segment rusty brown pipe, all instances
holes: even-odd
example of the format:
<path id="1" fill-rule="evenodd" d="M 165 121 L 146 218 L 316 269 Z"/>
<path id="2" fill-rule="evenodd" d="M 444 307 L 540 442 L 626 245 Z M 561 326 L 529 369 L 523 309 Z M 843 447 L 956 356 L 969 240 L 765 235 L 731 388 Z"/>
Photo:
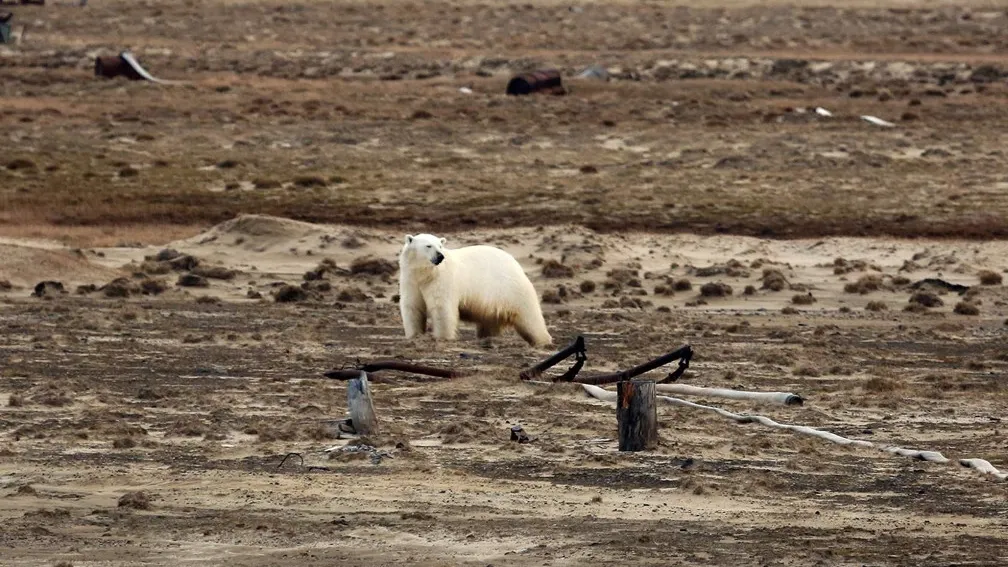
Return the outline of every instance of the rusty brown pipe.
<path id="1" fill-rule="evenodd" d="M 527 95 L 536 92 L 549 92 L 555 94 L 562 94 L 565 92 L 563 88 L 560 72 L 554 69 L 547 69 L 515 76 L 508 83 L 506 89 L 506 94 L 511 95 Z"/>
<path id="2" fill-rule="evenodd" d="M 331 379 L 344 380 L 359 378 L 361 371 L 372 373 L 384 370 L 392 370 L 449 379 L 462 377 L 468 375 L 467 371 L 452 369 L 445 369 L 416 364 L 400 360 L 381 360 L 361 365 L 352 369 L 337 369 L 324 373 L 324 376 Z"/>
<path id="3" fill-rule="evenodd" d="M 109 78 L 114 78 L 119 76 L 123 76 L 131 80 L 143 80 L 143 77 L 119 55 L 113 56 L 100 56 L 95 58 L 95 76 L 99 76 Z"/>

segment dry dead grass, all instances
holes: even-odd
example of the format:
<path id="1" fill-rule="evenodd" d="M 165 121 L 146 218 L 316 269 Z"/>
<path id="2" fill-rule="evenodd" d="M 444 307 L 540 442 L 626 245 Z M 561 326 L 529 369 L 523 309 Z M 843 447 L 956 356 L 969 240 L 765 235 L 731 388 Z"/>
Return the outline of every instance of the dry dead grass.
<path id="1" fill-rule="evenodd" d="M 1003 280 L 1001 274 L 990 270 L 983 270 L 978 273 L 978 278 L 982 286 L 983 285 L 990 286 L 1001 285 Z"/>
<path id="2" fill-rule="evenodd" d="M 196 235 L 208 227 L 204 225 L 152 223 L 134 224 L 72 225 L 56 225 L 39 220 L 22 222 L 9 212 L 0 214 L 0 237 L 16 239 L 35 239 L 56 241 L 73 248 L 109 247 L 134 244 L 157 246 Z"/>
<path id="3" fill-rule="evenodd" d="M 966 301 L 960 301 L 953 308 L 954 313 L 962 315 L 977 316 L 980 314 L 980 308 L 974 303 Z"/>
<path id="4" fill-rule="evenodd" d="M 844 291 L 848 293 L 866 294 L 883 289 L 883 282 L 881 276 L 874 274 L 869 274 L 860 277 L 856 282 L 845 284 Z"/>
<path id="5" fill-rule="evenodd" d="M 865 310 L 875 312 L 885 311 L 889 309 L 886 303 L 881 301 L 870 301 L 865 305 Z"/>

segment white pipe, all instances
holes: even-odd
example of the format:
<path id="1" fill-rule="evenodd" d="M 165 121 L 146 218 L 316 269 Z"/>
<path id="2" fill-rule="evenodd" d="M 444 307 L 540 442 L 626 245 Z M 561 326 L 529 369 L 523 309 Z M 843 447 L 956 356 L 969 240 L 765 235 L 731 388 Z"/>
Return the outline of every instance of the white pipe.
<path id="1" fill-rule="evenodd" d="M 683 384 L 656 384 L 656 391 L 682 395 L 691 395 L 753 401 L 771 404 L 786 405 L 801 405 L 804 400 L 796 394 L 785 392 L 761 392 L 743 391 L 721 388 L 714 388 L 695 386 Z"/>
<path id="2" fill-rule="evenodd" d="M 749 423 L 756 422 L 769 427 L 783 429 L 823 439 L 837 444 L 873 448 L 892 454 L 938 463 L 947 463 L 951 461 L 939 452 L 910 449 L 893 446 L 885 446 L 862 440 L 851 439 L 829 432 L 810 427 L 778 423 L 768 417 L 736 414 L 713 406 L 708 406 L 666 396 L 656 396 L 657 399 L 667 404 L 710 411 L 739 423 Z M 963 466 L 991 475 L 1000 480 L 1008 480 L 1008 473 L 1002 473 L 989 462 L 982 459 L 961 459 L 957 461 Z M 617 402 L 617 394 L 594 385 L 582 384 L 582 386 L 589 395 L 602 401 Z"/>

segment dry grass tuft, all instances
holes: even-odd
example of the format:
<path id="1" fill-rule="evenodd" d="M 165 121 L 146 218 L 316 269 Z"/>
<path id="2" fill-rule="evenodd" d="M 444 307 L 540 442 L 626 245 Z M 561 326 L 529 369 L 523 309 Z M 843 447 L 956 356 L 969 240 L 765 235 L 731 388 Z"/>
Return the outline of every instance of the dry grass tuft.
<path id="1" fill-rule="evenodd" d="M 870 301 L 865 305 L 865 310 L 875 312 L 885 311 L 888 310 L 887 304 L 881 301 Z"/>
<path id="2" fill-rule="evenodd" d="M 964 301 L 959 301 L 954 307 L 953 311 L 957 314 L 971 316 L 977 316 L 981 313 L 979 308 L 975 303 Z"/>
<path id="3" fill-rule="evenodd" d="M 793 374 L 797 376 L 812 377 L 817 377 L 821 375 L 820 370 L 815 366 L 811 364 L 800 364 L 792 370 Z"/>
<path id="4" fill-rule="evenodd" d="M 688 291 L 692 289 L 692 284 L 689 279 L 684 278 L 680 278 L 675 281 L 673 286 L 674 291 Z"/>
<path id="5" fill-rule="evenodd" d="M 919 305 L 928 308 L 941 307 L 944 303 L 935 293 L 924 291 L 917 291 L 909 298 L 909 303 Z"/>
<path id="6" fill-rule="evenodd" d="M 555 260 L 548 260 L 543 264 L 542 271 L 543 278 L 570 278 L 575 275 L 575 271 L 573 267 L 565 265 Z"/>
<path id="7" fill-rule="evenodd" d="M 792 297 L 791 302 L 797 305 L 811 305 L 817 301 L 815 297 L 810 293 L 804 294 L 797 294 Z"/>
<path id="8" fill-rule="evenodd" d="M 143 491 L 137 491 L 135 492 L 128 492 L 119 498 L 118 503 L 118 507 L 125 508 L 129 508 L 139 510 L 149 510 L 151 507 L 151 500 L 149 495 Z"/>
<path id="9" fill-rule="evenodd" d="M 764 269 L 761 279 L 762 281 L 762 288 L 774 291 L 781 291 L 789 287 L 789 283 L 781 271 L 771 268 Z"/>
<path id="10" fill-rule="evenodd" d="M 983 270 L 978 273 L 978 277 L 981 285 L 993 286 L 1002 284 L 1003 279 L 1000 273 L 989 270 Z"/>
<path id="11" fill-rule="evenodd" d="M 893 392 L 901 387 L 896 381 L 891 378 L 874 376 L 866 381 L 863 387 L 865 391 L 875 393 Z"/>
<path id="12" fill-rule="evenodd" d="M 709 282 L 700 287 L 700 295 L 703 297 L 723 297 L 732 295 L 733 291 L 731 286 L 722 282 Z"/>
<path id="13" fill-rule="evenodd" d="M 366 256 L 357 258 L 351 263 L 350 270 L 352 274 L 359 275 L 359 274 L 385 276 L 394 274 L 398 269 L 397 265 L 390 261 L 382 258 L 377 258 L 369 256 Z"/>
<path id="14" fill-rule="evenodd" d="M 864 295 L 879 290 L 883 288 L 883 282 L 880 276 L 873 274 L 869 274 L 860 277 L 856 282 L 849 283 L 844 286 L 845 293 L 856 293 Z"/>

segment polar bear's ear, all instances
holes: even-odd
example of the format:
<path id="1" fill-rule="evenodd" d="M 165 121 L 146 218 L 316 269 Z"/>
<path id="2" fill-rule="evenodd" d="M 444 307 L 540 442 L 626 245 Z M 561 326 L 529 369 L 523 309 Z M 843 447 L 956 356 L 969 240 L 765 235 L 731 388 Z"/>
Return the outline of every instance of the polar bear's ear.
<path id="1" fill-rule="evenodd" d="M 406 235 L 405 238 L 405 244 L 407 245 L 411 244 L 413 240 L 413 236 L 411 235 Z"/>
<path id="2" fill-rule="evenodd" d="M 446 238 L 440 238 L 440 242 L 443 247 L 446 243 Z"/>

